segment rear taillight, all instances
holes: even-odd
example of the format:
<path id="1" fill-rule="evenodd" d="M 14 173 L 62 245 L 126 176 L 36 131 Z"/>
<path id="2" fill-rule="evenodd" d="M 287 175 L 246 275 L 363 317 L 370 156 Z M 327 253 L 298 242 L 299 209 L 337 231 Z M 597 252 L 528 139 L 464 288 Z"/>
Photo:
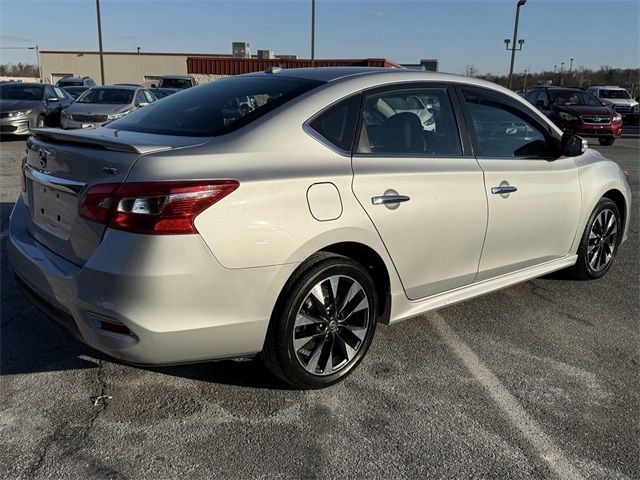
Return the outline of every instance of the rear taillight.
<path id="1" fill-rule="evenodd" d="M 205 181 L 153 182 L 97 185 L 89 189 L 78 212 L 83 217 L 114 228 L 138 233 L 153 234 L 183 234 L 198 233 L 193 223 L 197 215 L 238 188 L 239 184 L 236 180 L 209 180 Z"/>

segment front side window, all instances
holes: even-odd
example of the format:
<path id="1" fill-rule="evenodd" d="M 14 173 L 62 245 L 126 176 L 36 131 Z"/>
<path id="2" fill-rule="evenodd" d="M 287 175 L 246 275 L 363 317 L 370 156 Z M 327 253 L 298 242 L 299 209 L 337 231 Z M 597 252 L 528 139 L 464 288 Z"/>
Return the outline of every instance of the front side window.
<path id="1" fill-rule="evenodd" d="M 351 150 L 355 133 L 358 112 L 360 101 L 360 95 L 356 95 L 338 103 L 319 115 L 310 123 L 310 127 L 320 134 L 322 137 L 341 150 L 350 152 Z"/>
<path id="2" fill-rule="evenodd" d="M 417 88 L 392 91 L 367 95 L 363 103 L 360 137 L 358 143 L 358 153 L 368 153 L 390 155 L 455 156 L 463 155 L 456 122 L 449 96 L 445 88 Z"/>
<path id="3" fill-rule="evenodd" d="M 497 96 L 472 90 L 465 90 L 464 93 L 475 134 L 477 156 L 484 157 L 498 157 L 505 158 L 522 157 L 533 158 L 544 157 L 548 155 L 548 137 L 541 126 L 527 114 L 507 101 L 502 101 Z"/>
<path id="4" fill-rule="evenodd" d="M 216 136 L 231 132 L 253 121 L 298 96 L 324 83 L 323 82 L 297 78 L 257 75 L 242 77 L 229 77 L 186 90 L 178 94 L 167 97 L 161 102 L 155 102 L 107 125 L 108 128 L 121 130 L 170 135 L 197 136 Z"/>
<path id="5" fill-rule="evenodd" d="M 155 101 L 156 100 L 154 96 L 149 91 L 145 90 L 144 93 L 144 95 L 148 103 L 151 103 Z"/>
<path id="6" fill-rule="evenodd" d="M 145 103 L 149 103 L 144 95 L 143 91 L 142 90 L 138 90 L 136 94 L 136 104 L 140 105 L 141 104 Z"/>
<path id="7" fill-rule="evenodd" d="M 61 88 L 55 87 L 53 87 L 54 91 L 55 91 L 56 95 L 59 99 L 63 99 L 67 97 L 66 96 L 64 92 Z"/>

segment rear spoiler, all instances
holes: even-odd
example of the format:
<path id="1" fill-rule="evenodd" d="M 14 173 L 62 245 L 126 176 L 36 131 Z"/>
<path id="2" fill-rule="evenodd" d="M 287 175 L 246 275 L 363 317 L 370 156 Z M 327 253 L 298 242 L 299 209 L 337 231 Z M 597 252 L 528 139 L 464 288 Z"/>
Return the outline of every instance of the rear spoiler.
<path id="1" fill-rule="evenodd" d="M 116 135 L 108 137 L 100 133 L 95 129 L 77 130 L 73 131 L 50 128 L 35 128 L 30 131 L 35 137 L 51 143 L 74 144 L 80 143 L 85 145 L 108 150 L 144 154 L 155 152 L 170 150 L 172 147 L 168 145 L 161 145 L 154 143 L 134 143 L 130 141 L 119 140 Z"/>

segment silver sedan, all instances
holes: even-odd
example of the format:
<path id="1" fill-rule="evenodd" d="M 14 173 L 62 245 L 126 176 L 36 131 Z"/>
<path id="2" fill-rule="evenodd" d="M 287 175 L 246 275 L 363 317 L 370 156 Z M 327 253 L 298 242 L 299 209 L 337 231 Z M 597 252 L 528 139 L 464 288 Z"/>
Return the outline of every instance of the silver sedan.
<path id="1" fill-rule="evenodd" d="M 378 322 L 392 323 L 564 268 L 578 279 L 597 279 L 606 274 L 628 232 L 631 193 L 620 168 L 574 135 L 564 133 L 517 95 L 491 83 L 466 77 L 393 69 L 319 69 L 277 70 L 229 78 L 186 90 L 92 131 L 39 130 L 29 139 L 24 168 L 24 188 L 10 218 L 9 257 L 25 295 L 84 342 L 119 359 L 138 364 L 170 364 L 259 355 L 277 377 L 302 389 L 329 386 L 351 373 L 368 351 Z"/>

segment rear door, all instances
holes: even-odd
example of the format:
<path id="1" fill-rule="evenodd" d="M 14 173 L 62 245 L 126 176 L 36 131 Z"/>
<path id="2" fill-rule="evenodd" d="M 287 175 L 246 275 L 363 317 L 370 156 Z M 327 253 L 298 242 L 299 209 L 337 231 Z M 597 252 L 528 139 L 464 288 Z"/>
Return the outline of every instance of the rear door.
<path id="1" fill-rule="evenodd" d="M 418 299 L 472 283 L 475 279 L 487 222 L 487 206 L 482 172 L 467 143 L 463 144 L 457 122 L 461 115 L 452 99 L 453 90 L 448 85 L 428 83 L 397 85 L 364 93 L 359 137 L 352 161 L 354 174 L 353 191 L 378 231 L 395 265 L 407 295 L 411 299 Z"/>
<path id="2" fill-rule="evenodd" d="M 484 173 L 486 196 L 489 208 L 488 228 L 479 268 L 478 281 L 508 273 L 563 257 L 569 254 L 577 229 L 581 206 L 581 198 L 577 167 L 571 157 L 553 158 L 553 134 L 549 127 L 526 106 L 502 94 L 482 88 L 465 87 L 459 89 L 460 97 L 464 100 L 465 110 L 478 161 Z"/>

